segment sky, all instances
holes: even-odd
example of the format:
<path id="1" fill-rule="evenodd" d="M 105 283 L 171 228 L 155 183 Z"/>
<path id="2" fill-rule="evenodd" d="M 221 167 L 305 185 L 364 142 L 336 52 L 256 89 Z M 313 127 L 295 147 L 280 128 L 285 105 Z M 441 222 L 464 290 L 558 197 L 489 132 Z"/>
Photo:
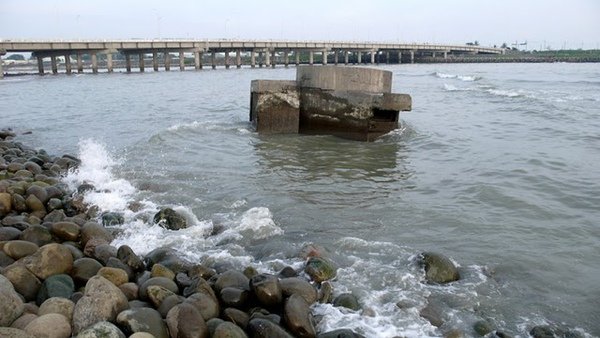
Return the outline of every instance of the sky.
<path id="1" fill-rule="evenodd" d="M 519 49 L 600 49 L 600 0 L 344 0 L 304 0 L 300 1 L 248 0 L 203 1 L 199 0 L 34 0 L 20 1 L 0 0 L 0 39 L 142 39 L 165 38 L 226 39 L 348 41 L 403 42 L 458 44 L 477 41 L 484 46 L 522 44 Z"/>

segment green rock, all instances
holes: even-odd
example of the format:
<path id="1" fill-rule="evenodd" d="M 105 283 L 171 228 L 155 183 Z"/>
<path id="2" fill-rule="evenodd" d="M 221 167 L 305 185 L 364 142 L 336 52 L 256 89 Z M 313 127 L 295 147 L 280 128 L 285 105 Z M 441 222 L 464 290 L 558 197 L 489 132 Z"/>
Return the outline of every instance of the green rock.
<path id="1" fill-rule="evenodd" d="M 314 282 L 320 283 L 327 280 L 330 280 L 336 277 L 337 269 L 333 262 L 327 259 L 320 257 L 310 257 L 306 263 L 305 272 L 311 277 Z"/>
<path id="2" fill-rule="evenodd" d="M 425 277 L 428 282 L 442 284 L 458 280 L 460 276 L 457 268 L 450 259 L 440 254 L 429 252 L 425 252 L 421 254 L 422 259 L 421 262 L 425 268 Z"/>
<path id="3" fill-rule="evenodd" d="M 188 227 L 187 222 L 185 218 L 170 208 L 162 208 L 154 217 L 154 223 L 166 229 L 171 230 L 179 230 Z"/>
<path id="4" fill-rule="evenodd" d="M 333 304 L 334 306 L 339 307 L 343 307 L 356 311 L 360 310 L 361 308 L 357 298 L 352 294 L 350 293 L 343 293 L 345 294 L 341 294 L 334 299 Z"/>
<path id="5" fill-rule="evenodd" d="M 480 336 L 484 336 L 493 331 L 492 327 L 487 321 L 483 320 L 478 320 L 473 326 L 474 331 Z"/>
<path id="6" fill-rule="evenodd" d="M 124 223 L 124 218 L 122 214 L 114 212 L 107 212 L 102 214 L 101 219 L 102 217 L 102 225 L 105 226 L 109 226 L 120 225 Z"/>
<path id="7" fill-rule="evenodd" d="M 40 305 L 49 298 L 56 297 L 70 298 L 74 291 L 75 287 L 73 280 L 69 275 L 63 274 L 49 276 L 43 283 L 39 291 L 38 291 L 36 303 Z"/>

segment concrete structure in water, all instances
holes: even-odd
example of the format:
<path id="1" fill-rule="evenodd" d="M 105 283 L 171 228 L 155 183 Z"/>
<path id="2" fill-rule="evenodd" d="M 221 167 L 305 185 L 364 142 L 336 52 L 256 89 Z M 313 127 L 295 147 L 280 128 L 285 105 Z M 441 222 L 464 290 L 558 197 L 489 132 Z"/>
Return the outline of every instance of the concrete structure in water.
<path id="1" fill-rule="evenodd" d="M 412 101 L 410 95 L 391 93 L 392 72 L 368 68 L 352 68 L 327 66 L 319 67 L 300 66 L 297 70 L 296 81 L 254 80 L 251 85 L 250 119 L 258 132 L 264 134 L 296 133 L 313 134 L 328 134 L 361 141 L 373 141 L 378 137 L 398 128 L 399 120 L 399 111 L 411 111 Z"/>

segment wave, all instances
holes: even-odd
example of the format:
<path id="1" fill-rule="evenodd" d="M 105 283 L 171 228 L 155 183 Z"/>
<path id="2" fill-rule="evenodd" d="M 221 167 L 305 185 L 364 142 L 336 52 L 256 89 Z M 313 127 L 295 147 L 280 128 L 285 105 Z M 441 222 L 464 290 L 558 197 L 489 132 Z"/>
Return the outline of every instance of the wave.
<path id="1" fill-rule="evenodd" d="M 210 235 L 216 230 L 212 219 L 198 219 L 191 206 L 177 205 L 164 205 L 172 208 L 186 219 L 190 227 L 176 231 L 167 230 L 152 223 L 153 216 L 161 207 L 156 202 L 142 197 L 142 193 L 128 180 L 116 177 L 113 172 L 124 162 L 114 158 L 104 145 L 92 139 L 86 139 L 79 142 L 79 156 L 81 163 L 77 170 L 71 171 L 63 180 L 73 191 L 84 182 L 93 185 L 94 189 L 83 193 L 83 201 L 98 208 L 98 222 L 101 222 L 101 215 L 106 212 L 115 212 L 123 215 L 124 224 L 116 226 L 120 233 L 112 244 L 116 246 L 127 244 L 137 253 L 143 255 L 158 247 L 167 246 L 175 248 L 187 259 L 194 260 L 205 258 L 210 254 L 216 257 L 228 257 L 237 256 L 231 260 L 237 260 L 240 264 L 248 262 L 250 256 L 243 251 L 239 251 L 234 254 L 221 252 L 228 247 L 220 248 L 217 245 L 239 241 L 250 241 L 268 238 L 285 233 L 273 220 L 271 211 L 265 207 L 246 207 L 246 201 L 237 201 L 231 207 L 236 210 L 226 210 L 225 214 L 217 217 L 223 217 L 228 220 L 220 223 L 221 231 L 216 235 Z M 137 208 L 130 208 L 133 203 Z"/>
<path id="2" fill-rule="evenodd" d="M 470 82 L 477 81 L 482 79 L 483 78 L 479 76 L 463 75 L 458 75 L 439 72 L 434 72 L 436 73 L 431 74 L 442 79 L 457 79 L 464 82 Z"/>

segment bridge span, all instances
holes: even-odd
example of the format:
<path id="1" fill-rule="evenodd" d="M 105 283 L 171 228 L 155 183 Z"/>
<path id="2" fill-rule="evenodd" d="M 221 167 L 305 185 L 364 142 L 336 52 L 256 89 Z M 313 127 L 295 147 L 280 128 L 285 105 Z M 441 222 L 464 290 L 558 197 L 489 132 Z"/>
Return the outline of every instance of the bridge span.
<path id="1" fill-rule="evenodd" d="M 105 66 L 107 72 L 112 72 L 115 63 L 123 59 L 127 73 L 132 71 L 132 58 L 140 72 L 144 72 L 147 63 L 151 63 L 154 71 L 158 71 L 161 62 L 165 72 L 170 70 L 172 59 L 177 58 L 182 71 L 189 67 L 198 70 L 208 64 L 214 69 L 218 64 L 230 69 L 231 64 L 239 68 L 243 65 L 254 67 L 285 65 L 305 63 L 311 64 L 320 63 L 324 65 L 330 63 L 338 64 L 385 63 L 413 63 L 421 56 L 447 58 L 448 54 L 504 54 L 504 49 L 478 46 L 406 43 L 307 41 L 211 40 L 174 39 L 140 40 L 126 40 L 0 40 L 0 55 L 7 53 L 22 52 L 30 53 L 37 58 L 38 72 L 44 74 L 44 60 L 49 58 L 52 73 L 58 73 L 59 58 L 64 64 L 64 73 L 71 74 L 73 70 L 71 61 L 74 56 L 78 73 L 83 73 L 83 55 L 88 56 L 93 73 L 98 73 L 99 63 Z M 2 66 L 0 62 L 0 77 L 3 76 Z"/>

